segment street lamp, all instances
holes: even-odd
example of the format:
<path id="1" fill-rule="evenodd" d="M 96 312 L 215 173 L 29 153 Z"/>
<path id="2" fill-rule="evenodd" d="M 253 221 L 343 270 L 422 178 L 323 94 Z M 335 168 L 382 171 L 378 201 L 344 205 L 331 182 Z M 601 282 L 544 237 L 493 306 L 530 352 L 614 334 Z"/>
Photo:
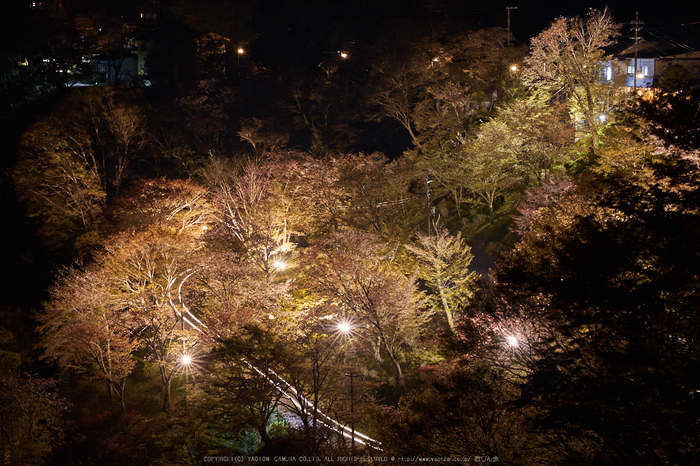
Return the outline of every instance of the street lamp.
<path id="1" fill-rule="evenodd" d="M 355 441 L 354 410 L 354 379 L 360 375 L 353 373 L 349 373 L 345 373 L 345 376 L 350 378 L 350 399 L 351 421 L 351 450 L 353 457 L 355 452 Z M 352 326 L 350 322 L 345 320 L 342 320 L 338 323 L 337 328 L 346 338 L 350 337 Z"/>
<path id="2" fill-rule="evenodd" d="M 275 260 L 273 263 L 273 267 L 278 270 L 282 270 L 286 269 L 287 265 L 283 260 Z"/>
<path id="3" fill-rule="evenodd" d="M 515 336 L 509 335 L 507 338 L 508 344 L 513 347 L 515 347 L 519 346 L 519 344 L 518 340 Z"/>
<path id="4" fill-rule="evenodd" d="M 189 374 L 191 367 L 192 361 L 192 357 L 188 354 L 183 354 L 180 359 L 180 363 L 184 370 L 185 374 L 184 400 L 184 405 L 187 414 L 189 410 L 188 407 L 187 393 L 188 395 Z"/>

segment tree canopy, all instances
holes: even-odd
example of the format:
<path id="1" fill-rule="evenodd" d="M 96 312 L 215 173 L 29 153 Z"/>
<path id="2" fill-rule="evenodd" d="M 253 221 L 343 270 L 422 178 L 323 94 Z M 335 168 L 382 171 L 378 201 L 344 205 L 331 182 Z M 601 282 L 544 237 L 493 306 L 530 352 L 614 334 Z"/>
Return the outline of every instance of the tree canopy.
<path id="1" fill-rule="evenodd" d="M 609 11 L 590 10 L 586 17 L 558 18 L 526 47 L 501 27 L 472 30 L 446 19 L 429 5 L 430 29 L 397 18 L 376 32 L 377 18 L 423 8 L 415 4 L 390 9 L 312 1 L 299 10 L 284 2 L 206 1 L 198 9 L 184 0 L 143 6 L 143 25 L 157 23 L 150 37 L 106 12 L 115 2 L 96 2 L 92 10 L 78 2 L 73 16 L 88 45 L 79 47 L 65 34 L 37 71 L 53 73 L 52 84 L 77 82 L 78 65 L 61 71 L 74 51 L 113 51 L 112 63 L 149 50 L 144 70 L 154 75 L 128 86 L 111 85 L 62 89 L 16 135 L 18 159 L 10 171 L 16 192 L 3 199 L 30 220 L 19 231 L 28 233 L 11 261 L 52 270 L 51 285 L 36 275 L 31 314 L 15 305 L 0 308 L 0 464 L 44 464 L 198 464 L 217 458 L 288 457 L 290 465 L 327 457 L 415 457 L 435 462 L 539 464 L 698 464 L 698 401 L 698 218 L 697 96 L 680 68 L 667 67 L 660 90 L 643 102 L 601 72 L 613 62 L 607 48 L 622 30 Z M 23 49 L 16 43 L 0 56 L 0 94 L 6 102 L 19 79 Z M 45 15 L 46 23 L 61 23 L 62 2 Z M 366 27 L 356 36 L 337 24 Z"/>

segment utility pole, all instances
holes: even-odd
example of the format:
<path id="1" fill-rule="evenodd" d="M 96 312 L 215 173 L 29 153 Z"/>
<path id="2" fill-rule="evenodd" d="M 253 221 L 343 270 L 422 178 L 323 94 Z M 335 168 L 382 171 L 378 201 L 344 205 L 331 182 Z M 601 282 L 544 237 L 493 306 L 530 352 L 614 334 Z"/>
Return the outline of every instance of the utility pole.
<path id="1" fill-rule="evenodd" d="M 638 56 L 638 50 L 639 32 L 641 29 L 640 25 L 645 23 L 639 21 L 638 10 L 635 17 L 635 21 L 631 23 L 636 27 L 633 28 L 634 32 L 634 68 L 633 89 L 635 96 L 637 92 Z"/>
<path id="2" fill-rule="evenodd" d="M 511 23 L 510 16 L 511 10 L 517 10 L 518 8 L 519 7 L 514 7 L 508 6 L 507 8 L 506 6 L 507 14 L 507 31 L 509 36 L 510 36 L 511 30 Z"/>

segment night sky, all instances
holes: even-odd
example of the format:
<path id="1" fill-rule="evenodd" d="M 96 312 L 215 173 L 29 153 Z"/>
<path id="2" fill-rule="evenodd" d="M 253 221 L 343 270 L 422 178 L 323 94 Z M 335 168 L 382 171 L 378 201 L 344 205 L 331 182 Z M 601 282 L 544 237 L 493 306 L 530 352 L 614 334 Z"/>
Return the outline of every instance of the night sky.
<path id="1" fill-rule="evenodd" d="M 635 12 L 639 11 L 639 20 L 644 22 L 644 27 L 660 30 L 675 37 L 684 37 L 697 40 L 700 33 L 698 26 L 700 22 L 700 2 L 690 2 L 675 0 L 661 2 L 643 1 L 568 1 L 508 0 L 500 0 L 485 2 L 460 2 L 456 1 L 442 2 L 424 2 L 436 4 L 434 9 L 446 8 L 447 10 L 458 11 L 465 20 L 477 18 L 484 27 L 497 26 L 505 27 L 507 23 L 507 7 L 517 7 L 511 11 L 511 29 L 517 40 L 525 42 L 545 28 L 555 19 L 561 16 L 584 16 L 590 8 L 603 9 L 608 7 L 617 22 L 630 24 L 635 19 Z"/>

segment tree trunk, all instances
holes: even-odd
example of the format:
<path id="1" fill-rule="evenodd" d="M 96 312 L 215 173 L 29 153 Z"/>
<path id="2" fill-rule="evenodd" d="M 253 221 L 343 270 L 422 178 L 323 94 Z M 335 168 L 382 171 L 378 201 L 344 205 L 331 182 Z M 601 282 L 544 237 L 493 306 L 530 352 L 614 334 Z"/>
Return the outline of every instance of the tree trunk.
<path id="1" fill-rule="evenodd" d="M 400 364 L 398 360 L 393 352 L 391 347 L 388 344 L 383 334 L 384 333 L 380 333 L 379 338 L 387 352 L 390 359 L 394 367 L 395 371 L 395 376 L 396 382 L 398 386 L 403 386 L 403 376 Z"/>
<path id="2" fill-rule="evenodd" d="M 105 380 L 106 384 L 106 388 L 108 400 L 109 405 L 111 405 L 113 400 L 113 386 L 112 381 L 108 378 Z"/>
<path id="3" fill-rule="evenodd" d="M 166 380 L 168 381 L 164 381 L 164 389 L 163 404 L 162 409 L 164 413 L 168 413 L 170 406 L 170 380 Z"/>
<path id="4" fill-rule="evenodd" d="M 403 386 L 403 376 L 399 361 L 396 358 L 392 353 L 391 351 L 388 351 L 390 359 L 395 369 L 395 379 L 398 386 Z"/>
<path id="5" fill-rule="evenodd" d="M 271 444 L 271 440 L 267 432 L 266 427 L 267 426 L 264 426 L 257 429 L 262 441 L 266 447 L 270 445 Z"/>
<path id="6" fill-rule="evenodd" d="M 121 386 L 121 392 L 120 399 L 123 412 L 126 414 L 125 399 L 125 389 L 126 379 L 125 377 L 122 381 Z"/>
<path id="7" fill-rule="evenodd" d="M 452 332 L 456 334 L 454 323 L 454 319 L 453 314 L 448 304 L 443 291 L 443 286 L 440 286 L 439 291 L 441 302 L 450 328 Z"/>

